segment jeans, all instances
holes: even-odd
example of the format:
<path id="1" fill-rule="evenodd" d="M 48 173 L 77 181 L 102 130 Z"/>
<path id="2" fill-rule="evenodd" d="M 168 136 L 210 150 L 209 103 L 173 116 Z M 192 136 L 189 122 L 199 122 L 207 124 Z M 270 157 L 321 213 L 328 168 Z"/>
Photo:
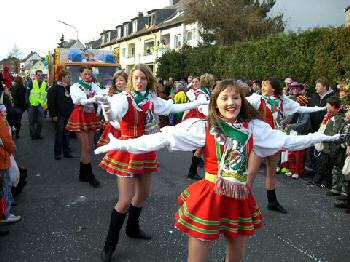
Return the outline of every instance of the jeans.
<path id="1" fill-rule="evenodd" d="M 11 189 L 12 185 L 10 177 L 9 170 L 7 169 L 3 169 L 5 170 L 0 170 L 1 175 L 3 178 L 2 182 L 3 182 L 2 188 L 5 201 L 6 207 L 4 214 L 5 218 L 6 218 L 11 214 L 12 206 L 11 208 L 13 202 L 15 202 L 13 197 L 12 194 Z"/>
<path id="2" fill-rule="evenodd" d="M 29 106 L 28 109 L 28 114 L 30 129 L 30 134 L 31 138 L 35 138 L 41 136 L 42 123 L 43 121 L 44 115 L 44 111 L 42 107 L 40 106 Z"/>
<path id="3" fill-rule="evenodd" d="M 63 150 L 63 154 L 66 155 L 70 153 L 69 142 L 70 136 L 69 131 L 65 129 L 69 119 L 69 116 L 58 116 L 57 119 L 55 126 L 56 131 L 55 135 L 54 150 L 54 155 L 56 156 L 60 156 Z"/>

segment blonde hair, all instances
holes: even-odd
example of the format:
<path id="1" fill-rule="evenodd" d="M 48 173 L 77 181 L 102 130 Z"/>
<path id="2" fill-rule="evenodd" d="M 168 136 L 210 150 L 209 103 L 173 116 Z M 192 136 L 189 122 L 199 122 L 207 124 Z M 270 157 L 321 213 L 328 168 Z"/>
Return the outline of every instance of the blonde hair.
<path id="1" fill-rule="evenodd" d="M 155 76 L 153 74 L 151 70 L 148 65 L 142 64 L 138 64 L 134 66 L 129 75 L 128 84 L 128 89 L 129 91 L 133 89 L 134 88 L 133 83 L 133 75 L 135 71 L 135 70 L 139 70 L 145 74 L 147 81 L 147 87 L 145 87 L 154 93 L 157 93 L 157 80 Z"/>
<path id="2" fill-rule="evenodd" d="M 212 89 L 215 84 L 214 76 L 212 74 L 206 73 L 200 76 L 200 83 L 201 87 L 206 87 L 204 88 Z"/>

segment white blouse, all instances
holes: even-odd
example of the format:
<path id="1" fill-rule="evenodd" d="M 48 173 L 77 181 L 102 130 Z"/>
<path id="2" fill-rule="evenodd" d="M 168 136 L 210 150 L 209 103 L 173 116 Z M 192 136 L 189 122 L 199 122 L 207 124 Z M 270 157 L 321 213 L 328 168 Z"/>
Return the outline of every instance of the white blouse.
<path id="1" fill-rule="evenodd" d="M 111 150 L 118 150 L 127 151 L 133 153 L 143 153 L 160 149 L 166 147 L 170 150 L 190 151 L 205 145 L 206 137 L 206 121 L 198 119 L 192 118 L 173 126 L 167 126 L 161 129 L 161 132 L 149 135 L 145 135 L 135 139 L 123 140 L 118 140 L 112 139 L 109 144 L 96 150 L 95 153 L 102 153 Z M 273 155 L 282 149 L 293 150 L 298 150 L 306 148 L 316 143 L 324 141 L 333 141 L 339 139 L 339 135 L 327 136 L 321 133 L 314 133 L 306 135 L 294 136 L 287 135 L 283 132 L 273 129 L 263 121 L 255 119 L 249 122 L 248 128 L 250 133 L 253 137 L 254 151 L 258 156 L 263 157 Z"/>
<path id="2" fill-rule="evenodd" d="M 283 95 L 282 97 L 283 103 L 283 112 L 285 116 L 293 115 L 295 113 L 311 113 L 323 110 L 326 110 L 326 107 L 319 107 L 315 106 L 315 107 L 300 106 L 300 104 L 287 97 Z M 252 94 L 251 96 L 247 97 L 246 98 L 249 103 L 257 110 L 259 109 L 261 102 L 262 96 L 258 94 Z"/>
<path id="3" fill-rule="evenodd" d="M 154 113 L 157 115 L 168 115 L 171 113 L 179 113 L 193 108 L 197 108 L 203 105 L 207 105 L 209 101 L 196 101 L 188 103 L 178 104 L 174 104 L 172 99 L 166 100 L 160 98 L 153 94 L 150 99 L 154 106 Z M 110 107 L 111 119 L 114 120 L 120 121 L 128 111 L 129 105 L 127 98 L 127 94 L 125 91 L 118 94 L 112 95 L 114 96 L 108 98 L 109 104 L 110 102 Z"/>
<path id="4" fill-rule="evenodd" d="M 80 87 L 79 83 L 74 83 L 70 88 L 70 94 L 74 104 L 77 105 L 85 105 L 95 103 L 96 101 L 94 97 L 90 98 L 87 98 L 85 91 L 81 90 Z M 107 90 L 104 90 L 100 89 L 100 87 L 94 83 L 92 83 L 92 87 L 91 91 L 96 93 L 94 94 L 100 96 L 107 94 Z"/>
<path id="5" fill-rule="evenodd" d="M 199 94 L 197 97 L 196 99 L 196 97 L 193 89 L 191 89 L 186 92 L 186 95 L 191 102 L 197 100 L 201 101 L 205 101 L 209 99 L 208 98 L 204 92 Z"/>

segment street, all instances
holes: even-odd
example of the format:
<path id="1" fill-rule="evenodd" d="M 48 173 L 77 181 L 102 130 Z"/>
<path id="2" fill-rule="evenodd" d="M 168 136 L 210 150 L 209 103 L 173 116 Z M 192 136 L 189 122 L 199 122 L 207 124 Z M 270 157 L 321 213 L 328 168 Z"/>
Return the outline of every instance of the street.
<path id="1" fill-rule="evenodd" d="M 18 152 L 17 162 L 28 169 L 28 184 L 18 198 L 14 213 L 22 216 L 22 221 L 5 227 L 10 230 L 10 236 L 0 237 L 0 262 L 80 261 L 100 261 L 100 254 L 106 235 L 111 211 L 118 197 L 115 177 L 104 172 L 98 165 L 102 155 L 94 156 L 93 170 L 101 184 L 101 188 L 95 189 L 84 183 L 78 182 L 79 154 L 78 140 L 72 138 L 71 145 L 75 158 L 56 161 L 53 154 L 54 128 L 50 120 L 45 118 L 43 129 L 44 140 L 30 140 L 29 135 L 27 118 L 25 113 L 20 138 L 16 140 Z M 263 174 L 260 174 L 255 182 L 254 190 L 257 201 L 263 212 L 265 227 L 249 239 L 245 262 L 262 261 L 331 261 L 335 262 L 350 261 L 350 216 L 332 206 L 336 199 L 325 196 L 326 190 L 308 184 L 304 179 L 294 180 L 280 174 L 277 192 L 280 202 L 290 212 L 285 215 L 266 210 L 267 203 Z M 114 261 L 151 262 L 164 261 L 186 261 L 187 253 L 187 236 L 174 228 L 174 216 L 177 210 L 177 196 L 192 182 L 185 177 L 190 164 L 191 152 L 169 152 L 163 149 L 158 155 L 161 166 L 160 172 L 154 174 L 152 195 L 146 203 L 141 216 L 141 227 L 152 235 L 152 241 L 140 241 L 127 238 L 123 229 L 120 235 L 120 241 L 114 256 Z M 223 261 L 225 254 L 225 242 L 221 239 L 212 246 L 209 261 Z"/>

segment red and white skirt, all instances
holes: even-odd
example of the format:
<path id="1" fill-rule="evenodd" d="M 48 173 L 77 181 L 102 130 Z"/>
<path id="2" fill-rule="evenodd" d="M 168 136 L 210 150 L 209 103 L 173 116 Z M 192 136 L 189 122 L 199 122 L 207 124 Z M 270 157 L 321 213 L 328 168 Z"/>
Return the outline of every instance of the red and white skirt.
<path id="1" fill-rule="evenodd" d="M 123 177 L 133 177 L 135 174 L 140 175 L 144 174 L 158 171 L 159 167 L 159 164 L 157 159 L 157 155 L 155 151 L 139 154 L 134 154 L 127 152 L 117 150 L 113 150 L 108 152 L 104 157 L 99 166 L 108 172 L 108 173 Z"/>
<path id="2" fill-rule="evenodd" d="M 100 128 L 100 124 L 97 117 L 96 113 L 88 113 L 84 112 L 83 107 L 84 106 L 75 106 L 74 110 L 70 116 L 68 123 L 66 127 L 67 130 L 76 132 L 81 131 L 95 131 L 95 130 Z"/>
<path id="3" fill-rule="evenodd" d="M 193 237 L 203 240 L 218 240 L 221 234 L 233 239 L 239 235 L 245 235 L 247 236 L 255 234 L 255 230 L 263 226 L 261 212 L 252 193 L 250 194 L 248 199 L 241 200 L 219 195 L 214 192 L 214 188 L 215 184 L 203 179 L 191 185 L 178 197 L 178 201 L 181 206 L 176 215 L 176 228 Z"/>
<path id="4" fill-rule="evenodd" d="M 97 147 L 99 147 L 105 145 L 109 143 L 109 139 L 108 134 L 110 133 L 115 137 L 117 138 L 121 136 L 121 134 L 120 130 L 115 128 L 111 123 L 108 123 L 108 124 L 104 129 L 103 133 L 97 143 Z"/>

